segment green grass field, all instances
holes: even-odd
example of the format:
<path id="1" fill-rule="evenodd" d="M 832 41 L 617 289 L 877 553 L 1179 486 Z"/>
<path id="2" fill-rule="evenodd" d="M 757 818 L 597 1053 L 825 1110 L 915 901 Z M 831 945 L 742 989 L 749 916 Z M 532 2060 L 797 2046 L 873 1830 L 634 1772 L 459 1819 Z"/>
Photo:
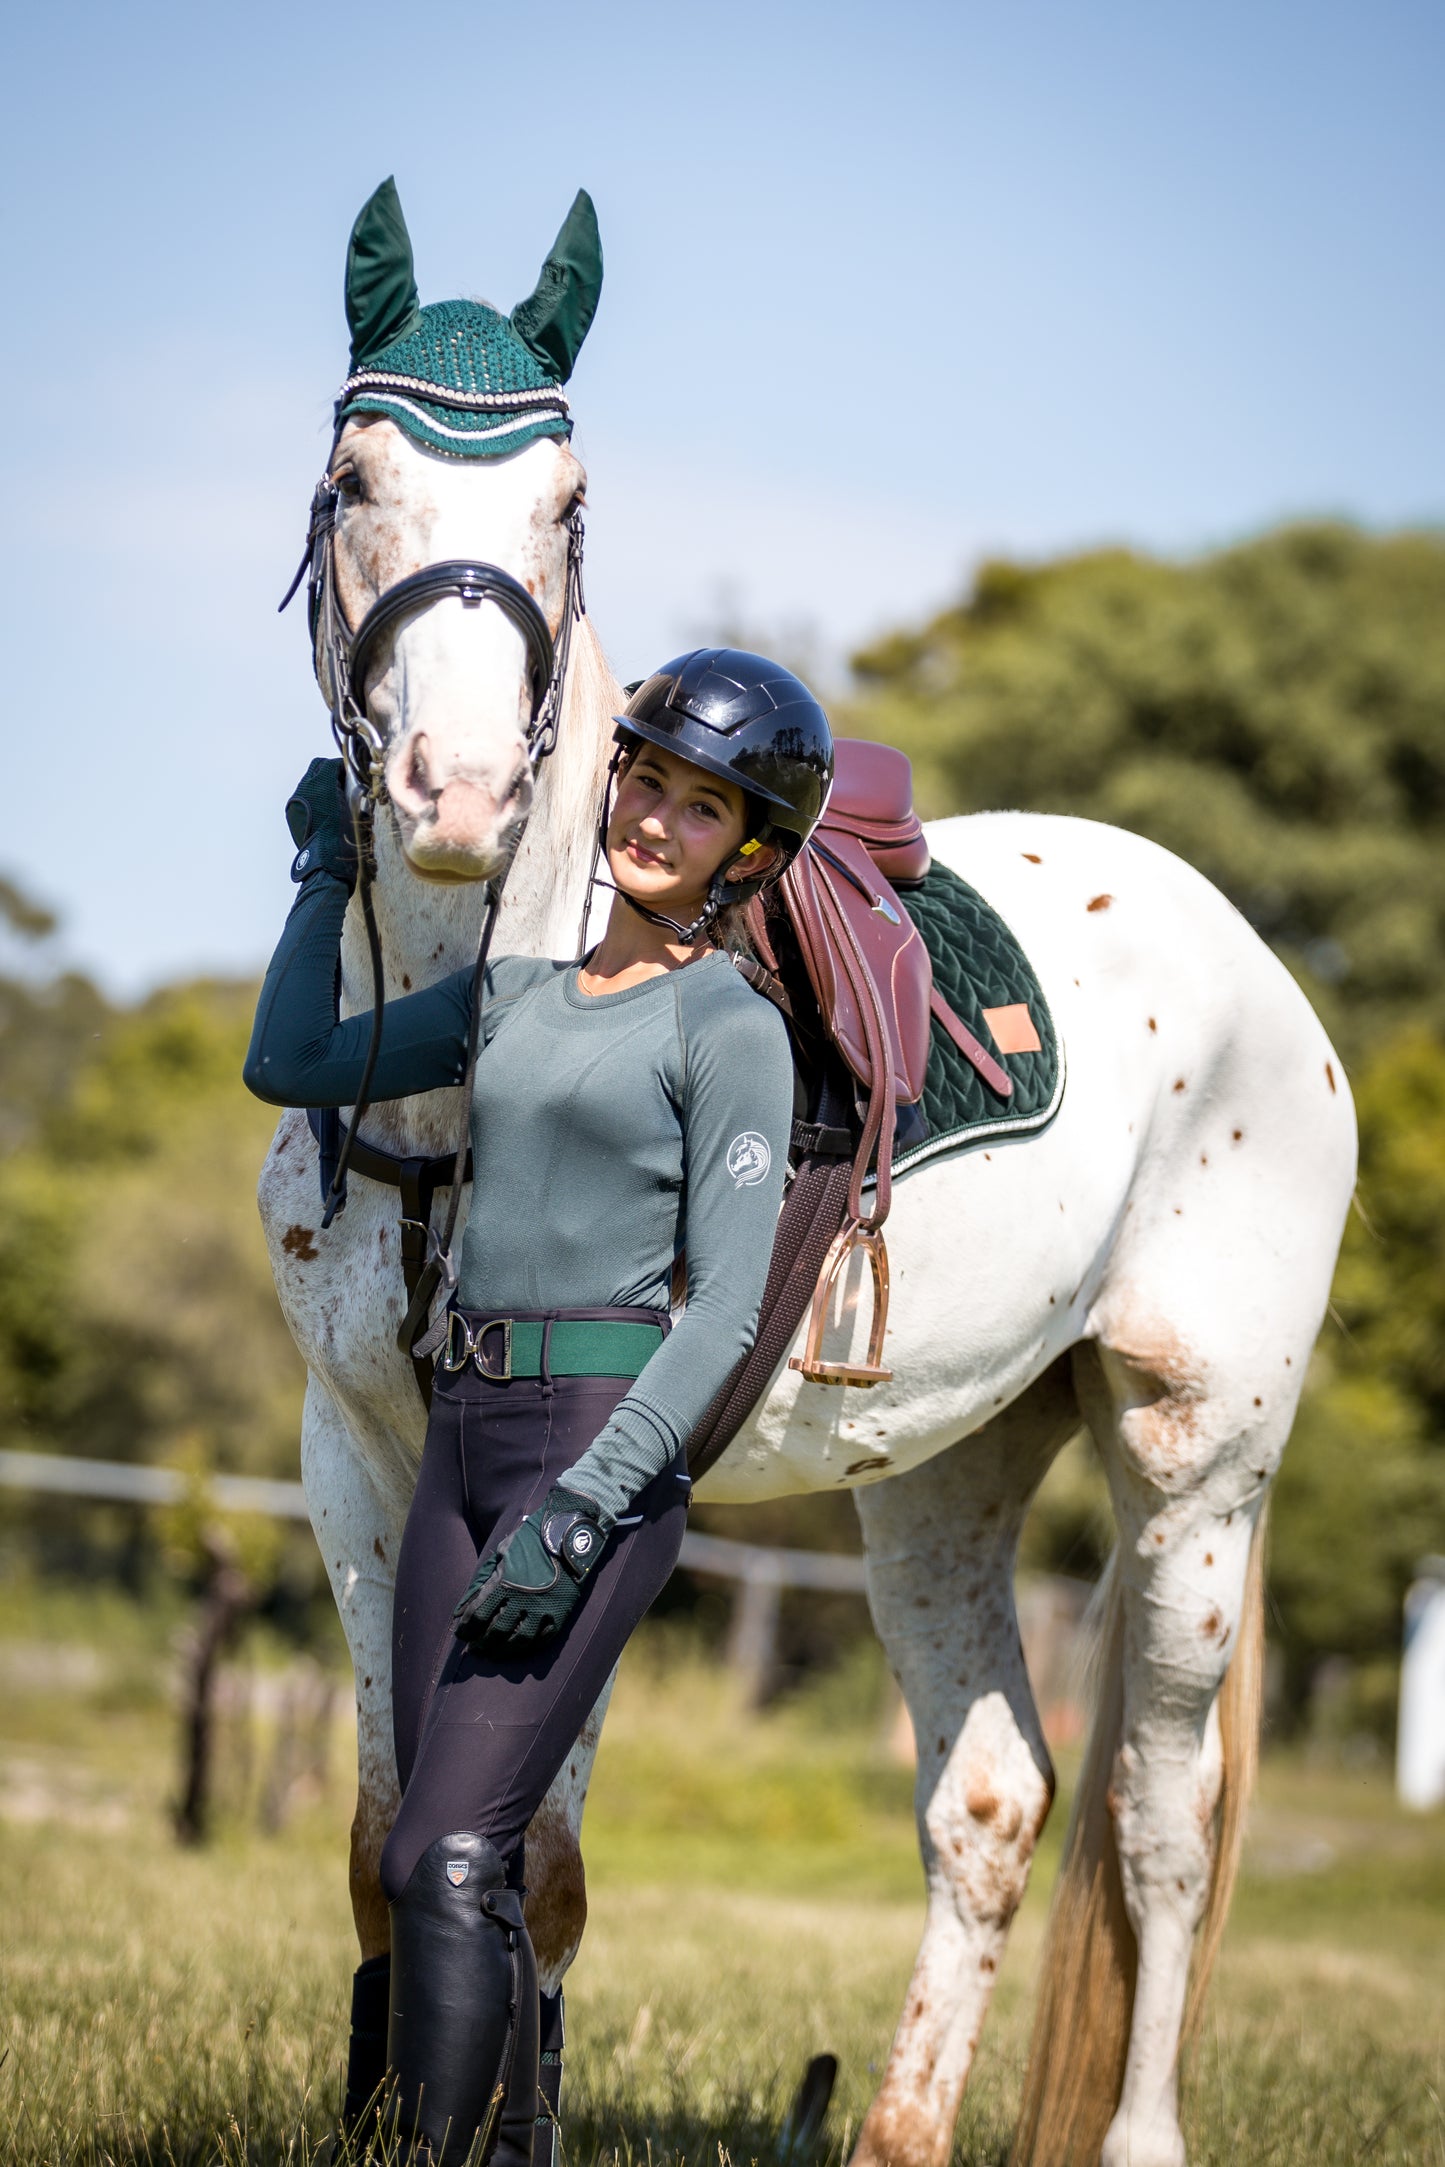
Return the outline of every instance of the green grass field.
<path id="1" fill-rule="evenodd" d="M 347 1733 L 338 1724 L 330 1785 L 271 1837 L 234 1809 L 202 1852 L 177 1848 L 165 1812 L 175 1779 L 175 1729 L 165 1704 L 166 1622 L 108 1598 L 82 1620 L 75 1604 L 13 1590 L 0 1600 L 0 2022 L 0 2162 L 305 2164 L 328 2132 L 338 2096 L 345 2000 L 354 1956 L 344 1882 Z M 645 1637 L 628 1659 L 598 1766 L 586 1831 L 592 1922 L 569 1984 L 567 2155 L 571 2167 L 681 2159 L 695 2167 L 777 2162 L 785 2106 L 809 2055 L 827 2048 L 840 2057 L 839 2087 L 817 2157 L 844 2157 L 887 2051 L 922 1917 L 908 1773 L 888 1757 L 880 1669 L 864 1658 L 809 1696 L 763 1718 L 739 1715 L 723 1677 Z M 1445 1821 L 1401 1816 L 1384 1766 L 1321 1772 L 1278 1758 L 1267 1769 L 1207 2031 L 1190 2072 L 1186 2124 L 1193 2162 L 1445 2162 Z M 956 2161 L 975 2167 L 1006 2160 L 1028 2024 L 1029 1988 L 1062 1822 L 1057 1818 L 1018 1926 L 960 2125 Z M 228 1786 L 242 1794 L 231 1740 Z"/>

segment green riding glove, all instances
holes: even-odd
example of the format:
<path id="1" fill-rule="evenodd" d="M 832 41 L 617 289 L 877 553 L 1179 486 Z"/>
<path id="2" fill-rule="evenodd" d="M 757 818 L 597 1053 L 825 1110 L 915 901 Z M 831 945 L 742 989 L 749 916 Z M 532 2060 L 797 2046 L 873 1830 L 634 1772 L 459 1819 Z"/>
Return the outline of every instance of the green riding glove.
<path id="1" fill-rule="evenodd" d="M 286 804 L 285 815 L 291 836 L 299 848 L 291 870 L 293 880 L 300 884 L 317 873 L 327 872 L 354 891 L 357 878 L 357 858 L 350 807 L 347 801 L 344 762 L 339 758 L 316 757 Z"/>
<path id="2" fill-rule="evenodd" d="M 468 1589 L 452 1615 L 457 1636 L 475 1651 L 496 1654 L 521 1649 L 559 1632 L 580 1603 L 615 1522 L 593 1500 L 555 1485 L 537 1510 L 527 1516 L 509 1537 L 480 1561 Z"/>

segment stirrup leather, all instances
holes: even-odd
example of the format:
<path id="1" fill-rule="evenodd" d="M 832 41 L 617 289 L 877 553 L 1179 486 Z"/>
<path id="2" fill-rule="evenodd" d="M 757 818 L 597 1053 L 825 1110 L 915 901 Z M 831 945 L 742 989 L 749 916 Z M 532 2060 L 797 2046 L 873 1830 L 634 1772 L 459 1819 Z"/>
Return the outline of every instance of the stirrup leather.
<path id="1" fill-rule="evenodd" d="M 812 1302 L 804 1354 L 790 1358 L 789 1367 L 800 1372 L 807 1381 L 824 1385 L 866 1387 L 892 1380 L 893 1371 L 881 1364 L 889 1301 L 889 1263 L 881 1227 L 865 1225 L 854 1218 L 840 1230 L 827 1252 Z M 863 1363 L 823 1361 L 820 1353 L 834 1289 L 854 1250 L 860 1248 L 866 1253 L 872 1274 L 873 1307 L 867 1355 Z"/>

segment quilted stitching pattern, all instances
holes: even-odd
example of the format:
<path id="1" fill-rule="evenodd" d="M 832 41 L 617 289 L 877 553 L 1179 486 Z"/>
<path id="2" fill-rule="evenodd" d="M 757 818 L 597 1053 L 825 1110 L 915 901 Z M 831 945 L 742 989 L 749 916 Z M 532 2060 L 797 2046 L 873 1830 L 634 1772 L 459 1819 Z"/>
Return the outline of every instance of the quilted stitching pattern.
<path id="1" fill-rule="evenodd" d="M 930 1131 L 927 1141 L 896 1156 L 896 1171 L 982 1136 L 1040 1128 L 1053 1118 L 1062 1097 L 1064 1070 L 1062 1049 L 1043 991 L 1023 949 L 1001 917 L 975 890 L 948 869 L 935 864 L 919 886 L 909 888 L 902 897 L 930 952 L 937 989 L 990 1052 L 998 1053 L 982 1011 L 1024 1002 L 1028 1007 L 1042 1045 L 1038 1052 L 997 1055 L 1015 1084 L 1012 1098 L 1002 1102 L 985 1084 L 935 1021 L 922 1103 Z"/>

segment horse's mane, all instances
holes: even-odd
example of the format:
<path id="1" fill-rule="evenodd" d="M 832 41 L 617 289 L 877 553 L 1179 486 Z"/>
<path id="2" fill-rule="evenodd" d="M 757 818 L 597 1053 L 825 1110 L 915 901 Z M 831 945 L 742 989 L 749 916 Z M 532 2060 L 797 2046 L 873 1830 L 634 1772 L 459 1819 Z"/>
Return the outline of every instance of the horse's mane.
<path id="1" fill-rule="evenodd" d="M 613 734 L 613 717 L 621 710 L 624 694 L 607 661 L 590 618 L 583 618 L 574 629 L 557 748 L 542 767 L 534 806 L 507 880 L 495 952 L 571 955 L 576 947 Z"/>

